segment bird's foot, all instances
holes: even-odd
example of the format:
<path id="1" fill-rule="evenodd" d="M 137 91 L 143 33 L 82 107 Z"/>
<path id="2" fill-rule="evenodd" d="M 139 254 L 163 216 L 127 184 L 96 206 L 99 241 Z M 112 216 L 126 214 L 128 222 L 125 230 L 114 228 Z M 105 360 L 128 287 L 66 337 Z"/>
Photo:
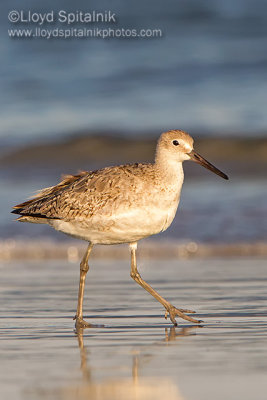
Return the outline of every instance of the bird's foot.
<path id="1" fill-rule="evenodd" d="M 105 326 L 101 324 L 91 324 L 87 322 L 80 317 L 76 317 L 78 316 L 76 314 L 75 317 L 72 319 L 75 320 L 75 327 L 76 331 L 77 331 L 88 328 L 104 328 Z"/>
<path id="2" fill-rule="evenodd" d="M 82 319 L 84 318 L 78 317 L 77 318 L 77 314 L 73 319 L 75 320 L 75 328 L 77 329 L 84 328 L 82 329 L 86 328 L 90 328 L 94 327 L 94 325 L 87 322 Z"/>
<path id="3" fill-rule="evenodd" d="M 170 319 L 174 325 L 175 326 L 177 326 L 177 321 L 176 323 L 175 317 L 178 316 L 183 319 L 198 324 L 204 321 L 198 320 L 197 320 L 185 314 L 186 313 L 195 313 L 194 311 L 185 309 L 178 309 L 170 304 L 166 309 L 165 316 L 165 318 L 166 320 L 169 314 Z"/>

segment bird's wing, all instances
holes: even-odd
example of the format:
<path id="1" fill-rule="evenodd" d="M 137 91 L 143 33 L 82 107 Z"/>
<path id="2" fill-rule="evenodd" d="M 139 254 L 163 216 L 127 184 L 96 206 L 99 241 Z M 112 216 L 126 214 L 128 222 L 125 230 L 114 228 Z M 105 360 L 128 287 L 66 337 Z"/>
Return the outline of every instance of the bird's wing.
<path id="1" fill-rule="evenodd" d="M 60 183 L 52 187 L 41 190 L 34 198 L 29 200 L 14 207 L 13 213 L 25 216 L 32 216 L 40 218 L 72 220 L 82 217 L 90 218 L 90 216 L 114 204 L 118 198 L 123 197 L 123 201 L 127 201 L 127 192 L 130 191 L 132 196 L 138 192 L 136 182 L 139 181 L 138 177 L 140 169 L 149 167 L 149 164 L 134 164 L 115 167 L 110 167 L 91 172 L 87 172 L 83 171 L 76 175 L 66 175 Z"/>

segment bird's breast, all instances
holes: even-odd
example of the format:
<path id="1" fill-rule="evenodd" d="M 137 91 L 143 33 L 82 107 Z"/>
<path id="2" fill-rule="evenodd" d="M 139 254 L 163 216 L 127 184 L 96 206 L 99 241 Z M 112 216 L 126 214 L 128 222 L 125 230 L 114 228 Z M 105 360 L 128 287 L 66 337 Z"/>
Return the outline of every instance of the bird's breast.
<path id="1" fill-rule="evenodd" d="M 171 224 L 176 214 L 177 209 L 179 204 L 180 196 L 181 195 L 177 195 L 171 196 L 170 194 L 170 197 L 160 202 L 159 213 L 161 217 L 161 219 L 160 223 L 161 227 L 160 231 L 165 231 Z"/>

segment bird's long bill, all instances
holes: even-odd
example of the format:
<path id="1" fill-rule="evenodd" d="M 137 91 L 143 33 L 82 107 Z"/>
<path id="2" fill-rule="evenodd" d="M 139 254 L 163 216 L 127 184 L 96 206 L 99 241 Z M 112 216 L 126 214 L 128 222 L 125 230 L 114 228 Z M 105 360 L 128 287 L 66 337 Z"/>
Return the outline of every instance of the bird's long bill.
<path id="1" fill-rule="evenodd" d="M 229 179 L 227 175 L 222 172 L 214 166 L 201 156 L 193 150 L 187 155 L 189 155 L 192 161 L 194 161 L 199 164 L 213 172 L 223 178 L 227 180 Z"/>

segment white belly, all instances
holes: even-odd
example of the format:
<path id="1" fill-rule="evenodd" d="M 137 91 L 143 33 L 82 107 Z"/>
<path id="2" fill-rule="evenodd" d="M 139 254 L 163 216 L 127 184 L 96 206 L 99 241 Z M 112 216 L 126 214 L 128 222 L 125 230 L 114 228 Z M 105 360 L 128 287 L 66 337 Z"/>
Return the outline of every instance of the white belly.
<path id="1" fill-rule="evenodd" d="M 88 241 L 94 244 L 107 244 L 128 243 L 137 241 L 141 239 L 158 233 L 167 229 L 173 221 L 178 206 L 178 202 L 169 202 L 161 202 L 160 205 L 143 208 L 138 207 L 129 209 L 116 215 L 106 216 L 97 215 L 88 220 L 78 221 L 73 221 L 69 222 L 60 220 L 51 220 L 50 224 L 57 230 L 78 238 Z"/>

